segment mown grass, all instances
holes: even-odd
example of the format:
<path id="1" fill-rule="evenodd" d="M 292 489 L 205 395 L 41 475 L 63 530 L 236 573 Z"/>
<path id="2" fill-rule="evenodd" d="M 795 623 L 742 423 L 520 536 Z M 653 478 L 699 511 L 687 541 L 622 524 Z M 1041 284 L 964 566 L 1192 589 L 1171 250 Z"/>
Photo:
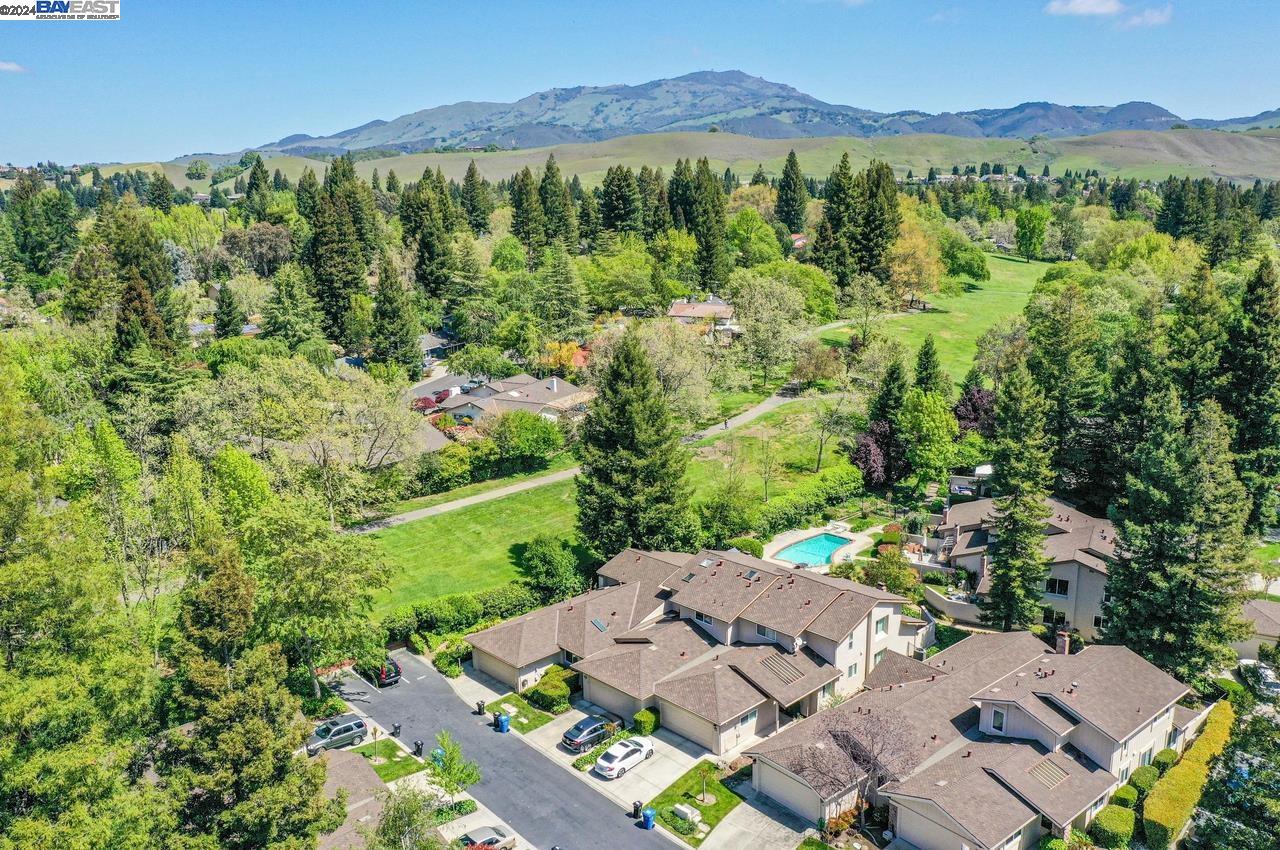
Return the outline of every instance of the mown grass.
<path id="1" fill-rule="evenodd" d="M 404 750 L 393 740 L 388 737 L 367 743 L 352 750 L 368 760 L 380 779 L 387 783 L 422 770 L 426 767 L 423 762 Z"/>
<path id="2" fill-rule="evenodd" d="M 385 512 L 385 516 L 393 516 L 484 493 L 497 489 L 571 468 L 577 464 L 577 459 L 572 452 L 565 451 L 553 457 L 546 466 L 538 469 L 474 483 L 443 492 L 400 501 L 391 505 Z"/>
<path id="3" fill-rule="evenodd" d="M 697 764 L 647 804 L 658 812 L 658 821 L 674 835 L 694 847 L 699 846 L 704 839 L 695 834 L 682 835 L 669 828 L 663 814 L 677 804 L 686 804 L 696 808 L 702 813 L 702 822 L 711 830 L 742 802 L 742 798 L 720 781 L 719 770 L 714 763 L 704 761 Z M 697 800 L 704 789 L 704 776 L 706 793 L 715 797 L 715 801 L 705 805 Z"/>
<path id="4" fill-rule="evenodd" d="M 992 279 L 978 283 L 965 283 L 961 292 L 953 295 L 936 294 L 926 297 L 931 309 L 926 312 L 897 315 L 883 319 L 876 325 L 879 330 L 902 343 L 907 350 L 908 360 L 913 362 L 915 353 L 927 335 L 933 334 L 943 368 L 958 382 L 972 365 L 977 349 L 977 339 L 987 330 L 1000 321 L 1020 313 L 1028 301 L 1032 287 L 1051 264 L 1023 260 L 1002 255 L 992 254 L 987 256 Z M 854 331 L 851 326 L 825 331 L 820 338 L 829 345 L 845 347 Z"/>
<path id="5" fill-rule="evenodd" d="M 553 720 L 553 716 L 532 706 L 523 698 L 517 694 L 512 693 L 494 700 L 486 706 L 486 712 L 490 715 L 499 711 L 507 713 L 506 706 L 510 706 L 516 710 L 516 714 L 512 717 L 511 728 L 525 735 Z"/>

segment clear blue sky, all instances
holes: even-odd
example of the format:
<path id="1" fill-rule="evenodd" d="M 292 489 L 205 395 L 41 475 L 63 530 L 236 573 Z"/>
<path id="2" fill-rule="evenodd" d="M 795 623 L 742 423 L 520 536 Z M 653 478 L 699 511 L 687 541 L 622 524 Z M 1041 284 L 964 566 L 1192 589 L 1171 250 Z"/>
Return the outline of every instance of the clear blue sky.
<path id="1" fill-rule="evenodd" d="M 624 2 L 605 0 L 302 2 L 292 0 L 122 0 L 121 22 L 0 22 L 0 161 L 147 161 L 201 151 L 232 151 L 298 132 L 320 134 L 460 99 L 507 101 L 553 86 L 641 82 L 706 69 L 737 69 L 789 84 L 825 101 L 885 111 L 916 108 L 933 112 L 1008 106 L 1031 99 L 1083 105 L 1152 100 L 1184 117 L 1232 118 L 1280 107 L 1280 2 L 1273 0 L 703 0 Z"/>

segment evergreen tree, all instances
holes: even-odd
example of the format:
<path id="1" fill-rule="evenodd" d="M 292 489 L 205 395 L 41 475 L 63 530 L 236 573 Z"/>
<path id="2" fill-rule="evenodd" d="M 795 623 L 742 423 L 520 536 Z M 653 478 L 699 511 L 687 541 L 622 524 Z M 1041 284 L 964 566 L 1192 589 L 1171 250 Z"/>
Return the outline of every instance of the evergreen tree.
<path id="1" fill-rule="evenodd" d="M 933 392 L 947 399 L 951 394 L 951 381 L 942 368 L 933 334 L 928 334 L 918 351 L 915 372 L 915 380 L 914 385 L 925 392 Z"/>
<path id="2" fill-rule="evenodd" d="M 644 229 L 644 218 L 639 188 L 635 174 L 629 167 L 618 165 L 608 168 L 601 188 L 599 201 L 602 228 L 621 233 L 642 233 Z"/>
<path id="3" fill-rule="evenodd" d="M 813 257 L 815 262 L 832 276 L 840 289 L 846 289 L 859 269 L 854 256 L 852 234 L 857 225 L 858 211 L 858 190 L 848 154 L 846 152 L 828 177 L 824 191 L 823 215 L 818 225 L 813 244 Z"/>
<path id="4" fill-rule="evenodd" d="M 390 256 L 384 255 L 381 263 L 373 317 L 373 331 L 371 341 L 372 361 L 402 367 L 411 380 L 421 373 L 422 353 L 418 343 L 421 328 L 412 298 L 398 275 Z"/>
<path id="5" fill-rule="evenodd" d="M 452 285 L 454 270 L 454 258 L 452 241 L 437 216 L 427 215 L 419 232 L 414 270 L 414 278 L 421 291 L 429 298 L 434 300 L 442 298 Z"/>
<path id="6" fill-rule="evenodd" d="M 561 340 L 571 337 L 587 323 L 586 292 L 567 253 L 562 247 L 557 246 L 547 250 L 537 277 L 537 301 L 535 305 L 535 312 L 544 325 L 547 333 L 554 339 Z"/>
<path id="7" fill-rule="evenodd" d="M 304 170 L 296 190 L 296 202 L 299 213 L 310 222 L 315 217 L 320 190 L 320 186 L 314 171 L 309 167 Z"/>
<path id="8" fill-rule="evenodd" d="M 345 318 L 353 296 L 364 293 L 366 286 L 366 268 L 363 254 L 351 219 L 340 211 L 337 204 L 328 193 L 320 192 L 312 222 L 313 230 L 306 254 L 314 288 L 314 293 L 323 313 L 325 334 L 331 339 L 341 339 L 345 324 Z"/>
<path id="9" fill-rule="evenodd" d="M 473 233 L 480 235 L 489 231 L 489 217 L 493 210 L 493 203 L 489 185 L 480 175 L 475 161 L 471 160 L 465 175 L 462 190 L 462 208 L 467 221 Z M 391 175 L 388 176 L 388 185 L 390 186 Z"/>
<path id="10" fill-rule="evenodd" d="M 901 218 L 898 203 L 898 191 L 892 168 L 886 163 L 873 160 L 865 171 L 859 174 L 855 194 L 859 208 L 852 234 L 853 251 L 859 273 L 872 274 L 883 282 L 889 279 L 889 252 L 898 235 Z"/>
<path id="11" fill-rule="evenodd" d="M 580 236 L 590 250 L 594 249 L 602 227 L 597 197 L 595 191 L 588 191 L 583 194 L 579 212 L 579 226 Z"/>
<path id="12" fill-rule="evenodd" d="M 623 335 L 599 382 L 599 393 L 581 427 L 579 454 L 582 468 L 577 480 L 578 526 L 583 543 L 605 558 L 628 547 L 676 550 L 691 544 L 694 534 L 689 506 L 689 491 L 684 479 L 687 458 L 652 365 L 634 331 Z"/>
<path id="13" fill-rule="evenodd" d="M 318 306 L 308 290 L 304 273 L 297 264 L 290 263 L 281 267 L 273 279 L 273 290 L 264 307 L 263 338 L 280 339 L 292 350 L 308 340 L 322 337 L 321 316 Z"/>
<path id="14" fill-rule="evenodd" d="M 665 232 L 670 226 L 670 213 L 664 186 L 665 182 L 660 169 L 654 170 L 644 164 L 637 177 L 637 186 L 641 203 L 644 239 L 651 242 L 659 233 Z"/>
<path id="15" fill-rule="evenodd" d="M 1208 266 L 1202 266 L 1193 279 L 1182 286 L 1173 298 L 1174 314 L 1168 333 L 1170 370 L 1181 400 L 1186 407 L 1192 408 L 1217 395 L 1223 385 L 1221 361 L 1227 341 L 1228 304 L 1219 289 Z"/>
<path id="16" fill-rule="evenodd" d="M 991 590 L 981 605 L 983 622 L 1004 631 L 1028 627 L 1038 620 L 1040 599 L 1050 561 L 1044 553 L 1045 523 L 1051 513 L 1046 502 L 1052 477 L 1049 440 L 1045 434 L 1047 403 L 1023 366 L 1019 365 L 999 388 L 995 414 L 995 435 L 992 446 L 995 539 L 990 552 Z"/>
<path id="17" fill-rule="evenodd" d="M 667 190 L 673 226 L 686 231 L 694 220 L 694 208 L 697 192 L 693 168 L 690 160 L 677 159 Z"/>
<path id="18" fill-rule="evenodd" d="M 1231 644 L 1244 638 L 1249 631 L 1240 619 L 1240 607 L 1246 583 L 1248 547 L 1243 532 L 1250 508 L 1246 492 L 1235 474 L 1228 432 L 1220 407 L 1211 399 L 1190 410 L 1190 428 L 1184 433 L 1184 415 L 1174 389 L 1152 398 L 1151 429 L 1139 448 L 1124 496 L 1117 502 L 1117 559 L 1109 571 L 1108 590 L 1110 601 L 1104 605 L 1103 640 L 1128 647 L 1183 681 L 1203 681 L 1212 671 L 1235 662 Z"/>
<path id="19" fill-rule="evenodd" d="M 255 160 L 250 172 L 246 193 L 246 199 L 251 207 L 261 205 L 264 212 L 266 203 L 272 189 L 270 179 L 263 160 L 260 158 Z"/>
<path id="20" fill-rule="evenodd" d="M 1223 359 L 1226 370 L 1227 391 L 1222 394 L 1224 405 L 1234 421 L 1233 450 L 1242 482 L 1253 499 L 1247 528 L 1254 532 L 1277 523 L 1277 488 L 1280 484 L 1280 285 L 1272 258 L 1264 257 L 1247 283 L 1240 312 L 1231 326 Z"/>
<path id="21" fill-rule="evenodd" d="M 578 241 L 578 228 L 576 212 L 568 187 L 563 179 L 553 154 L 549 154 L 539 186 L 539 197 L 542 207 L 548 243 L 558 241 L 568 249 L 572 250 L 576 248 Z"/>
<path id="22" fill-rule="evenodd" d="M 537 183 L 527 165 L 516 177 L 511 189 L 511 203 L 513 211 L 511 231 L 525 246 L 530 256 L 537 256 L 547 243 L 546 226 Z"/>
<path id="23" fill-rule="evenodd" d="M 122 355 L 146 344 L 160 352 L 171 352 L 172 345 L 149 289 L 135 270 L 126 279 L 117 312 L 115 333 L 117 353 Z"/>
<path id="24" fill-rule="evenodd" d="M 900 357 L 895 356 L 888 365 L 875 395 L 871 399 L 868 405 L 868 421 L 894 421 L 900 410 L 908 388 L 908 381 L 906 369 Z"/>
<path id="25" fill-rule="evenodd" d="M 754 186 L 769 185 L 769 180 L 763 168 L 762 164 L 758 164 L 750 180 L 749 185 Z"/>
<path id="26" fill-rule="evenodd" d="M 806 212 L 809 199 L 809 193 L 795 151 L 791 150 L 787 157 L 779 184 L 775 213 L 776 218 L 785 225 L 790 233 L 802 233 L 806 223 Z"/>
<path id="27" fill-rule="evenodd" d="M 272 189 L 275 191 L 287 191 L 291 189 L 290 181 L 288 179 L 279 168 L 274 170 L 272 177 Z"/>
<path id="28" fill-rule="evenodd" d="M 217 339 L 226 339 L 240 336 L 244 325 L 247 321 L 247 314 L 228 284 L 224 282 L 220 287 L 215 304 L 214 323 L 214 334 Z"/>
<path id="29" fill-rule="evenodd" d="M 165 174 L 162 173 L 150 181 L 147 194 L 147 205 L 165 213 L 171 211 L 174 201 L 175 188 Z"/>
<path id="30" fill-rule="evenodd" d="M 386 181 L 386 190 L 389 194 L 398 195 L 402 192 L 402 188 L 400 180 L 393 169 L 389 169 Z"/>
<path id="31" fill-rule="evenodd" d="M 696 173 L 696 196 L 691 230 L 697 241 L 697 249 L 695 260 L 701 287 L 709 291 L 717 291 L 727 282 L 732 263 L 728 250 L 726 234 L 725 216 L 726 204 L 720 183 L 711 172 L 708 162 L 705 158 L 699 161 Z"/>

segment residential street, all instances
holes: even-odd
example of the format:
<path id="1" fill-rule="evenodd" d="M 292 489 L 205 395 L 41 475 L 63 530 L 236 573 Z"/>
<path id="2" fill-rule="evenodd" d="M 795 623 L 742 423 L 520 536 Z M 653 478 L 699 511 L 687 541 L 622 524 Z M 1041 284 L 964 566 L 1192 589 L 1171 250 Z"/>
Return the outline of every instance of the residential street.
<path id="1" fill-rule="evenodd" d="M 401 683 L 380 692 L 350 673 L 342 684 L 341 695 L 386 728 L 402 723 L 401 738 L 408 745 L 420 738 L 429 753 L 437 731 L 448 730 L 460 744 L 465 755 L 479 764 L 484 778 L 468 792 L 518 831 L 538 850 L 548 850 L 556 844 L 568 850 L 608 847 L 612 850 L 651 850 L 671 847 L 670 840 L 656 831 L 646 833 L 613 802 L 527 744 L 519 733 L 499 734 L 489 726 L 489 718 L 475 715 L 459 698 L 439 673 L 418 657 L 404 650 L 393 653 L 404 671 Z"/>

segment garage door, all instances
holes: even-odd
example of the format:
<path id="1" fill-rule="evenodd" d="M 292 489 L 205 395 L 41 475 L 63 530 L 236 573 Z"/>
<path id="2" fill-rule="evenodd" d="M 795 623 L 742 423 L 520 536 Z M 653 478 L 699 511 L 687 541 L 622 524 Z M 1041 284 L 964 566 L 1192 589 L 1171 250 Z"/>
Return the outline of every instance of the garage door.
<path id="1" fill-rule="evenodd" d="M 515 668 L 480 650 L 473 650 L 473 666 L 479 671 L 493 677 L 514 690 L 516 686 L 516 673 Z"/>
<path id="2" fill-rule="evenodd" d="M 753 770 L 753 778 L 756 789 L 792 811 L 815 826 L 820 819 L 820 801 L 816 792 L 791 776 L 761 758 L 757 758 Z"/>
<path id="3" fill-rule="evenodd" d="M 714 727 L 710 722 L 672 704 L 664 700 L 659 700 L 658 705 L 661 716 L 661 722 L 664 727 L 698 744 L 715 753 L 717 737 Z"/>
<path id="4" fill-rule="evenodd" d="M 626 724 L 630 725 L 634 714 L 637 709 L 635 700 L 630 696 L 618 690 L 584 675 L 582 679 L 583 683 L 583 695 L 586 700 L 599 706 L 607 711 L 620 717 Z"/>

